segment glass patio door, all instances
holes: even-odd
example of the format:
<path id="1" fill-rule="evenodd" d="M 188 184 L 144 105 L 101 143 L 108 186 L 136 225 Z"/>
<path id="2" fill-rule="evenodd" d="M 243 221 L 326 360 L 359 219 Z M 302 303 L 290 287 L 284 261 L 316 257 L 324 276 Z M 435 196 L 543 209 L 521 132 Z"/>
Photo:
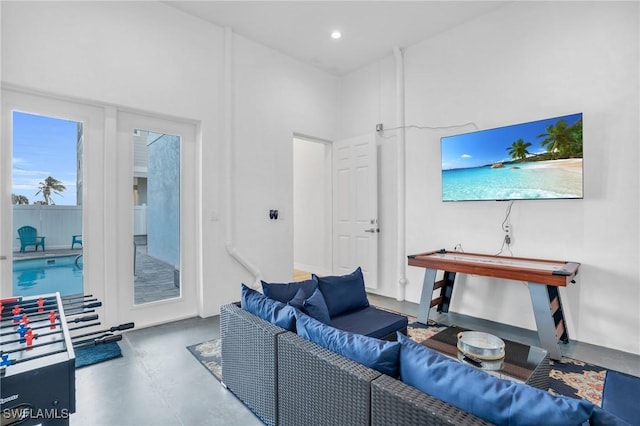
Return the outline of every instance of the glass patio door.
<path id="1" fill-rule="evenodd" d="M 195 275 L 196 265 L 197 231 L 195 173 L 195 125 L 125 112 L 117 112 L 117 140 L 115 156 L 118 161 L 114 178 L 117 188 L 114 201 L 116 207 L 116 232 L 119 302 L 119 316 L 121 321 L 134 321 L 138 325 L 150 325 L 197 314 Z"/>
<path id="2" fill-rule="evenodd" d="M 14 241 L 13 253 L 13 283 L 12 294 L 16 296 L 33 296 L 57 292 L 64 296 L 83 293 L 82 188 L 82 173 L 83 123 L 58 117 L 14 110 L 11 115 L 12 126 L 13 156 L 11 201 L 13 213 L 12 229 L 17 237 Z"/>
<path id="3" fill-rule="evenodd" d="M 63 295 L 82 293 L 100 293 L 101 283 L 94 279 L 90 282 L 85 278 L 96 273 L 91 271 L 91 255 L 84 256 L 85 248 L 94 236 L 85 234 L 84 229 L 96 223 L 83 221 L 94 200 L 87 199 L 86 182 L 94 182 L 95 170 L 86 174 L 85 157 L 98 156 L 95 143 L 102 138 L 104 120 L 100 108 L 2 88 L 2 137 L 0 149 L 0 179 L 1 183 L 0 224 L 0 292 L 3 297 L 40 295 L 58 291 Z"/>

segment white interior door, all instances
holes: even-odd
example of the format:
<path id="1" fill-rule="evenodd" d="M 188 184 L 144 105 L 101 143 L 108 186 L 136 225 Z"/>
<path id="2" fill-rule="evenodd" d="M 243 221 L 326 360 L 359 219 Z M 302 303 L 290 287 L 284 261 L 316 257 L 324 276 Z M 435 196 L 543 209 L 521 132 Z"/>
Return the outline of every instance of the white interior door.
<path id="1" fill-rule="evenodd" d="M 358 267 L 362 268 L 366 287 L 377 288 L 378 263 L 378 234 L 377 197 L 377 166 L 376 145 L 374 133 L 335 142 L 333 146 L 333 192 L 334 196 L 333 207 L 333 264 L 334 274 L 340 275 L 349 273 Z"/>

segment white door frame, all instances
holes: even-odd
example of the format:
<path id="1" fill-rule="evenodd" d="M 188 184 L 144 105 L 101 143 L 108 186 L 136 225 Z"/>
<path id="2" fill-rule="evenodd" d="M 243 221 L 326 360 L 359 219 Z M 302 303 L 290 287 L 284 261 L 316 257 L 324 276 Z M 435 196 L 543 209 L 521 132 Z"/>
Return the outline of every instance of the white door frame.
<path id="1" fill-rule="evenodd" d="M 5 257 L 0 262 L 0 292 L 4 297 L 13 293 L 12 262 L 12 230 L 13 212 L 10 200 L 11 193 L 13 138 L 12 116 L 14 111 L 18 111 L 75 121 L 83 123 L 84 142 L 83 147 L 83 186 L 82 199 L 84 268 L 83 273 L 84 294 L 91 294 L 103 300 L 105 285 L 103 270 L 104 248 L 100 242 L 103 238 L 104 229 L 101 220 L 103 209 L 99 192 L 86 190 L 94 187 L 101 178 L 104 165 L 102 159 L 102 150 L 104 138 L 104 114 L 102 109 L 93 105 L 55 98 L 49 96 L 3 87 L 1 96 L 2 122 L 2 131 L 0 149 L 1 210 L 0 215 L 0 256 Z M 98 308 L 99 315 L 103 312 L 103 308 Z M 85 166 L 92 163 L 92 167 Z"/>

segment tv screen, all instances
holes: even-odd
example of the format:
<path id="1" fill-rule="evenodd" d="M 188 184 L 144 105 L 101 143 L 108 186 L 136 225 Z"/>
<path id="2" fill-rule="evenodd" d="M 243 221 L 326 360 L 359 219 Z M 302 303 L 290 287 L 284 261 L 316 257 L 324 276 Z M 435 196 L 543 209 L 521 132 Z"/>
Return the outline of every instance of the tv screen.
<path id="1" fill-rule="evenodd" d="M 582 113 L 568 115 L 441 138 L 442 192 L 442 201 L 515 200 L 542 199 L 583 199 L 583 154 Z"/>

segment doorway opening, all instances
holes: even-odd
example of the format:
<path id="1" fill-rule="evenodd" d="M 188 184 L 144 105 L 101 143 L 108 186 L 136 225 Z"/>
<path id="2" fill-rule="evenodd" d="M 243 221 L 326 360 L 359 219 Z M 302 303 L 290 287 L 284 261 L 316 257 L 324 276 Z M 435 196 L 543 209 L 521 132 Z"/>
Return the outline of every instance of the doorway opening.
<path id="1" fill-rule="evenodd" d="M 332 248 L 332 146 L 330 142 L 310 137 L 295 135 L 293 139 L 293 224 L 294 242 L 293 246 L 294 258 L 294 279 L 306 278 L 312 273 L 319 275 L 330 275 L 333 269 L 332 264 L 333 253 Z"/>

